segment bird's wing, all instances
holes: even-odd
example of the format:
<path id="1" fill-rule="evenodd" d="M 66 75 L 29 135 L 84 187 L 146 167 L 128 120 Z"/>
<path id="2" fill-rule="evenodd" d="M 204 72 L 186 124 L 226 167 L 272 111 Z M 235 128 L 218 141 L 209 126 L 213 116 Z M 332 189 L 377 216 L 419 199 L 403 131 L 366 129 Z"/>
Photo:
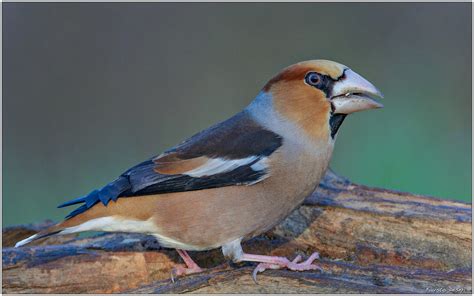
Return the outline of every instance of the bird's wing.
<path id="1" fill-rule="evenodd" d="M 246 113 L 242 112 L 228 120 L 214 126 L 195 135 L 184 142 L 160 155 L 129 170 L 125 174 L 129 179 L 131 186 L 130 191 L 123 193 L 127 196 L 196 190 L 235 185 L 245 185 L 254 184 L 269 176 L 267 158 L 282 145 L 282 138 L 273 132 L 263 128 Z"/>
<path id="2" fill-rule="evenodd" d="M 175 147 L 158 156 L 141 163 L 128 170 L 117 179 L 99 190 L 95 190 L 88 195 L 60 205 L 61 207 L 79 203 L 85 203 L 68 216 L 69 218 L 85 211 L 100 201 L 106 206 L 110 200 L 115 200 L 120 197 L 128 197 L 153 194 L 189 191 L 236 185 L 251 185 L 259 182 L 268 177 L 270 173 L 267 160 L 282 144 L 282 138 L 277 134 L 264 128 L 249 115 L 244 111 L 227 120 L 197 134 Z"/>

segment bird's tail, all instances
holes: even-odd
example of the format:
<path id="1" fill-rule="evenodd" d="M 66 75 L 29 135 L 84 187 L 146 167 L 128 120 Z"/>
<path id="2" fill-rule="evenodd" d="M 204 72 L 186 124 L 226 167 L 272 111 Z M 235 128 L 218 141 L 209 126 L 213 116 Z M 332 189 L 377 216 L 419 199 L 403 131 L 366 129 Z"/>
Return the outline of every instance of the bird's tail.
<path id="1" fill-rule="evenodd" d="M 48 237 L 54 235 L 58 234 L 64 229 L 56 229 L 56 225 L 52 227 L 51 227 L 46 230 L 42 231 L 27 238 L 20 241 L 15 244 L 15 248 L 20 247 L 29 243 L 36 240 Z"/>
<path id="2" fill-rule="evenodd" d="M 102 205 L 99 205 L 100 208 L 96 211 L 83 213 L 78 214 L 59 223 L 52 226 L 33 235 L 16 243 L 14 247 L 20 247 L 34 241 L 56 235 L 62 235 L 82 232 L 86 231 L 90 231 L 101 230 L 101 226 L 103 226 L 109 221 L 104 221 L 104 219 L 100 219 L 109 216 L 108 208 Z"/>
<path id="3" fill-rule="evenodd" d="M 64 221 L 52 226 L 49 228 L 16 243 L 15 247 L 20 247 L 33 241 L 55 235 L 60 235 L 92 230 L 98 227 L 97 221 L 94 223 L 87 223 L 87 221 L 103 217 L 106 213 L 103 211 L 97 211 L 92 215 L 88 210 L 100 202 L 106 207 L 110 200 L 116 201 L 121 194 L 130 188 L 130 184 L 127 178 L 122 176 L 108 184 L 99 190 L 95 190 L 87 195 L 67 202 L 57 207 L 64 207 L 83 203 L 80 207 L 71 212 Z M 106 223 L 108 221 L 100 220 L 102 224 Z M 82 215 L 87 212 L 87 214 Z"/>
<path id="4" fill-rule="evenodd" d="M 75 229 L 74 225 L 75 226 L 80 225 L 84 219 L 79 216 L 74 217 L 74 218 L 66 220 L 54 225 L 31 236 L 16 243 L 14 247 L 20 247 L 29 243 L 33 241 L 49 237 L 55 235 L 67 234 L 77 232 L 75 231 L 70 231 Z"/>

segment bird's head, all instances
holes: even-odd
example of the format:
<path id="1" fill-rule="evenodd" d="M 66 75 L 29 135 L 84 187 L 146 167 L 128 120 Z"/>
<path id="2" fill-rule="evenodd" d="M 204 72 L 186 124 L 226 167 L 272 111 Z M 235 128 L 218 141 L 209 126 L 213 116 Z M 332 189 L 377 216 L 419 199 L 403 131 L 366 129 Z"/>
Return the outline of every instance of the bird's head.
<path id="1" fill-rule="evenodd" d="M 346 115 L 355 112 L 384 107 L 374 99 L 383 97 L 380 91 L 364 78 L 344 65 L 329 60 L 311 60 L 292 65 L 284 69 L 267 83 L 261 91 L 266 94 L 271 96 L 274 109 L 284 117 L 294 122 L 312 137 L 320 138 L 335 137 L 339 127 Z"/>

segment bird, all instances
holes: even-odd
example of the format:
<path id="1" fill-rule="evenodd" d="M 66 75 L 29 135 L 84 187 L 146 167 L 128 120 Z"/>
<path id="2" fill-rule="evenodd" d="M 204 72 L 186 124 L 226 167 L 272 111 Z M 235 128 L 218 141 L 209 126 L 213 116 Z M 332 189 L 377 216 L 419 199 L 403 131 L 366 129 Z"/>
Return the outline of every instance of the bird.
<path id="1" fill-rule="evenodd" d="M 154 236 L 162 247 L 175 249 L 185 264 L 177 264 L 173 269 L 174 276 L 182 276 L 200 272 L 204 270 L 192 260 L 187 251 L 203 251 L 220 247 L 225 258 L 234 262 L 253 262 L 257 264 L 252 274 L 255 281 L 258 273 L 271 269 L 287 269 L 295 271 L 322 270 L 313 262 L 320 257 L 316 251 L 303 262 L 300 255 L 293 260 L 284 257 L 250 254 L 243 251 L 241 243 L 270 230 L 295 210 L 318 185 L 329 164 L 339 129 L 348 114 L 384 107 L 377 99 L 383 98 L 382 93 L 370 82 L 346 66 L 333 61 L 320 59 L 300 62 L 285 68 L 268 81 L 249 105 L 228 119 L 212 126 L 190 137 L 179 144 L 130 168 L 110 183 L 83 196 L 64 203 L 57 207 L 78 206 L 63 221 L 18 242 L 14 247 L 19 247 L 38 239 L 59 235 L 90 231 L 143 233 Z"/>

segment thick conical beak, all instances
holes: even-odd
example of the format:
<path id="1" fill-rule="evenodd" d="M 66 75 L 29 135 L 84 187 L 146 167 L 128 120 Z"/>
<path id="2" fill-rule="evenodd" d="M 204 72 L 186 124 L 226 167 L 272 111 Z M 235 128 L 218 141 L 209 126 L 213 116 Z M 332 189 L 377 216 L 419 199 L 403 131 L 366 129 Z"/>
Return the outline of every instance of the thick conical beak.
<path id="1" fill-rule="evenodd" d="M 368 81 L 361 76 L 350 69 L 346 69 L 344 77 L 335 83 L 333 87 L 331 101 L 334 110 L 334 114 L 349 114 L 355 112 L 371 109 L 381 108 L 384 106 L 372 97 L 383 98 L 382 93 Z"/>

